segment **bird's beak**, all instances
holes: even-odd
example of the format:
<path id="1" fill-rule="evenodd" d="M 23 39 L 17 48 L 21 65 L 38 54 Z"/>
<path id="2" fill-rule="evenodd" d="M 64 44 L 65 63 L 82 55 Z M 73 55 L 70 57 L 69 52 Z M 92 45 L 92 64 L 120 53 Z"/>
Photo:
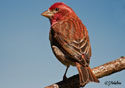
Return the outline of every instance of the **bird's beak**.
<path id="1" fill-rule="evenodd" d="M 54 14 L 52 11 L 48 10 L 44 12 L 40 15 L 47 17 L 47 18 L 51 18 Z"/>

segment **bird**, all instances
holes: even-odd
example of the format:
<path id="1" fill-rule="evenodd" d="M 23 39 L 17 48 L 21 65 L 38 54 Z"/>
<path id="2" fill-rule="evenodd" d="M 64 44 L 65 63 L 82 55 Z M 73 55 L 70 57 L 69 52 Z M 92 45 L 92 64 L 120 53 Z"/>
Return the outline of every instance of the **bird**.
<path id="1" fill-rule="evenodd" d="M 57 2 L 48 8 L 48 10 L 44 11 L 41 15 L 48 18 L 50 22 L 51 28 L 50 26 L 49 38 L 51 47 L 53 52 L 58 60 L 67 67 L 64 74 L 63 79 L 64 80 L 66 80 L 67 79 L 66 74 L 70 66 L 76 66 L 79 73 L 79 80 L 80 86 L 84 86 L 88 83 L 90 82 L 94 82 L 98 83 L 99 81 L 94 74 L 91 69 L 89 65 L 90 61 L 91 53 L 91 47 L 88 32 L 86 27 L 82 22 L 78 16 L 76 14 L 72 8 L 62 2 Z"/>

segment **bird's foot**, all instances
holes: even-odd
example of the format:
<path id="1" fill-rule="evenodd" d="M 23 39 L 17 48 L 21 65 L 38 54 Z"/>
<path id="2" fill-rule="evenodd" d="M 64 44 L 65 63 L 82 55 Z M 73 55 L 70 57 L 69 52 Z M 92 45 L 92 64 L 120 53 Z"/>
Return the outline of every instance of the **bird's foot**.
<path id="1" fill-rule="evenodd" d="M 63 82 L 64 81 L 68 79 L 64 74 L 63 78 Z"/>

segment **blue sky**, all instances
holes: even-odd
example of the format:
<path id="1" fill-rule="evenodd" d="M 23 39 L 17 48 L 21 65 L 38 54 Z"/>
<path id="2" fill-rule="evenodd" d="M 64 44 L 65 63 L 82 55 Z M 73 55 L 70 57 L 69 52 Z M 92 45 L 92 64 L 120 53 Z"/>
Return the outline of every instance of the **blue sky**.
<path id="1" fill-rule="evenodd" d="M 59 81 L 62 80 L 63 75 L 65 70 L 65 66 L 60 63 L 55 57 L 52 52 L 50 47 L 49 38 L 48 40 L 50 24 L 48 19 L 39 15 L 44 11 L 48 9 L 52 4 L 58 1 L 62 1 L 71 7 L 76 13 L 80 18 L 87 28 L 89 33 L 92 50 L 92 54 L 91 61 L 90 65 L 92 68 L 105 63 L 113 60 L 125 55 L 125 26 L 125 0 L 0 0 L 0 88 L 42 88 L 46 86 Z M 94 87 L 99 88 L 121 88 L 125 87 L 125 79 L 124 77 L 125 71 L 122 71 L 115 74 L 100 79 L 100 84 L 93 83 L 89 83 L 85 88 L 90 88 Z M 106 81 L 118 81 L 122 83 L 121 85 L 114 85 L 108 86 L 103 83 Z M 78 73 L 76 68 L 72 67 L 68 71 L 67 75 L 68 77 Z"/>

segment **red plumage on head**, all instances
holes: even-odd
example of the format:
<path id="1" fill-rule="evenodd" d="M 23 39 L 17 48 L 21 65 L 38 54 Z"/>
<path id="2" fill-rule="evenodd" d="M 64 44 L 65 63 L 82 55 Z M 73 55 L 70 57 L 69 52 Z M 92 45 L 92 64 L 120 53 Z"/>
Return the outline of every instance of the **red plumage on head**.
<path id="1" fill-rule="evenodd" d="M 61 5 L 68 6 L 62 2 L 56 2 L 56 3 L 52 5 L 49 9 L 52 10 L 56 8 Z"/>
<path id="2" fill-rule="evenodd" d="M 68 18 L 70 18 L 70 15 L 72 17 L 77 15 L 74 12 L 71 7 L 71 8 L 62 2 L 57 2 L 52 5 L 51 7 L 49 7 L 49 9 L 51 11 L 55 10 L 57 8 L 60 10 L 57 13 L 54 13 L 54 16 L 50 19 L 50 22 L 52 24 L 56 23 L 58 21 L 60 20 L 60 21 L 62 21 Z M 71 15 L 72 15 L 72 16 Z"/>

